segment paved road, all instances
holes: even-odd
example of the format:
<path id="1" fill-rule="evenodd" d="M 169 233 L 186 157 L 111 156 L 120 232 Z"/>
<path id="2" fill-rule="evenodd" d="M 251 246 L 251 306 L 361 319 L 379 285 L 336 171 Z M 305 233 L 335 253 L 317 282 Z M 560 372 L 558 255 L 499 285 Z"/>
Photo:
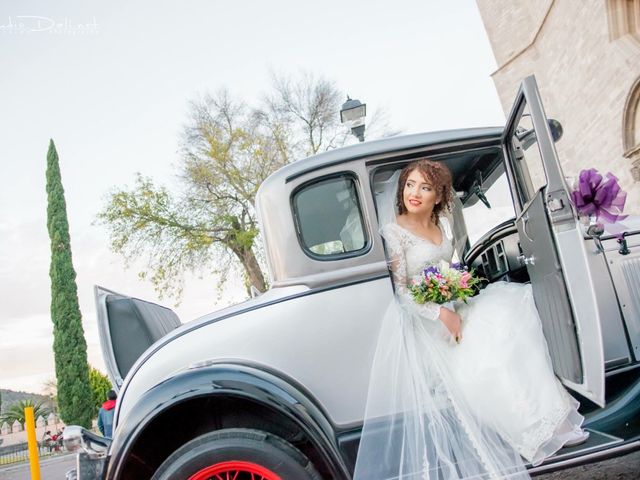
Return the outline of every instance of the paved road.
<path id="1" fill-rule="evenodd" d="M 75 456 L 71 454 L 65 454 L 54 457 L 40 460 L 40 474 L 41 480 L 64 480 L 67 471 L 74 467 L 75 461 Z M 29 464 L 23 463 L 19 465 L 0 468 L 0 480 L 28 480 L 31 478 Z"/>
<path id="2" fill-rule="evenodd" d="M 640 451 L 617 458 L 594 464 L 583 466 L 535 477 L 535 480 L 635 480 L 640 478 Z M 63 455 L 41 461 L 41 480 L 64 480 L 66 471 L 73 468 L 75 456 L 71 455 Z M 22 464 L 18 466 L 0 468 L 0 480 L 27 480 L 31 477 L 28 464 Z"/>

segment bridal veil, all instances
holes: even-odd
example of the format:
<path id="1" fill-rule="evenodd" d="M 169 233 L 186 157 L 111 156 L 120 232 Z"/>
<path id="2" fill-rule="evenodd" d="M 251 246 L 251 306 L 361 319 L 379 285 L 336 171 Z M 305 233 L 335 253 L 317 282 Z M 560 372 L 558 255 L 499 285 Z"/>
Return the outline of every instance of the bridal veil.
<path id="1" fill-rule="evenodd" d="M 433 480 L 471 478 L 476 479 L 529 478 L 520 455 L 495 432 L 491 425 L 474 416 L 454 382 L 446 356 L 446 343 L 433 332 L 437 323 L 422 316 L 418 305 L 408 306 L 405 299 L 401 302 L 396 284 L 396 299 L 387 307 L 378 337 L 378 342 L 372 366 L 362 434 L 354 474 L 354 480 L 391 479 L 424 479 Z M 384 226 L 396 222 L 395 201 L 399 171 L 378 185 L 376 191 L 379 223 L 385 236 Z M 396 248 L 390 238 L 385 238 L 387 251 Z"/>

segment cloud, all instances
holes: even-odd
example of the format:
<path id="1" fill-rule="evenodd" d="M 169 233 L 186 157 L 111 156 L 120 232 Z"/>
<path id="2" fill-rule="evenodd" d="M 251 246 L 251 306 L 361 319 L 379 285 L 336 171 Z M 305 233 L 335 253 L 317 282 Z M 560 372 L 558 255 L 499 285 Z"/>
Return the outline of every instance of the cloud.
<path id="1" fill-rule="evenodd" d="M 48 311 L 50 306 L 49 287 L 49 243 L 46 231 L 46 222 L 43 218 L 42 223 L 33 221 L 25 222 L 7 219 L 0 224 L 0 289 L 3 293 L 2 317 L 6 318 L 24 317 Z"/>
<path id="2" fill-rule="evenodd" d="M 50 316 L 49 246 L 48 237 L 37 221 L 25 222 L 6 218 L 0 225 L 0 289 L 3 293 L 2 314 L 0 318 L 0 385 L 4 388 L 20 389 L 36 392 L 41 391 L 43 382 L 55 377 L 53 346 L 53 326 Z M 119 292 L 172 307 L 171 301 L 160 301 L 151 284 L 139 281 L 136 268 L 126 269 L 123 260 L 109 250 L 102 229 L 90 226 L 75 233 L 71 232 L 74 267 L 77 273 L 78 298 L 83 321 L 89 364 L 106 373 L 100 345 L 94 299 L 93 285 L 98 284 Z M 174 309 L 184 323 L 216 309 L 215 279 L 200 279 L 187 275 L 187 286 L 181 307 Z M 245 295 L 240 285 L 233 285 L 236 295 L 225 297 L 225 304 L 240 301 Z"/>
<path id="3" fill-rule="evenodd" d="M 48 315 L 36 315 L 27 317 L 4 319 L 0 324 L 0 385 L 4 388 L 31 391 L 37 393 L 41 392 L 44 382 L 55 377 L 55 369 L 53 347 L 53 325 Z M 83 322 L 87 344 L 88 363 L 106 373 L 100 347 L 97 325 L 94 317 Z"/>
<path id="4" fill-rule="evenodd" d="M 0 325 L 0 355 L 4 355 L 4 349 L 15 348 L 23 345 L 34 344 L 41 346 L 44 344 L 52 344 L 52 338 L 53 326 L 48 315 L 42 314 L 23 317 L 3 319 Z"/>

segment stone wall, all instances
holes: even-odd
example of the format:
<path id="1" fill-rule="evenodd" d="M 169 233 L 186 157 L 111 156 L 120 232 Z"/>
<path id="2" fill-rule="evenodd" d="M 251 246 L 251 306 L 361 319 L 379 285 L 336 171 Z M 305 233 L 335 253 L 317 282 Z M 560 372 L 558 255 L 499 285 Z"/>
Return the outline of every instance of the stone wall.
<path id="1" fill-rule="evenodd" d="M 544 1 L 476 0 L 498 64 L 497 70 L 492 74 L 505 114 L 509 112 L 520 81 L 529 74 L 535 74 L 548 117 L 559 119 L 564 127 L 564 136 L 556 145 L 565 175 L 574 176 L 583 168 L 595 167 L 602 172 L 610 171 L 619 177 L 622 188 L 629 193 L 626 209 L 627 213 L 640 214 L 640 156 L 624 142 L 630 136 L 628 130 L 635 127 L 637 101 L 632 99 L 640 74 L 640 41 L 633 18 L 640 19 L 640 1 L 596 0 L 554 0 Z M 635 161 L 635 178 L 632 174 Z M 630 117 L 625 126 L 624 119 Z M 635 137 L 640 129 L 638 124 Z"/>

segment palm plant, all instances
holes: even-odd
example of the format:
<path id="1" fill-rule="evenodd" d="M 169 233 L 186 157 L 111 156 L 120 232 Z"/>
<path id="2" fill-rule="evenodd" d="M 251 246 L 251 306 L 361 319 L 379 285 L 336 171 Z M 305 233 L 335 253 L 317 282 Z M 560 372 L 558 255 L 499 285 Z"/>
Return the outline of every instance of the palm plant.
<path id="1" fill-rule="evenodd" d="M 17 420 L 24 428 L 25 424 L 25 407 L 33 407 L 34 413 L 34 420 L 41 416 L 45 417 L 50 413 L 49 408 L 44 405 L 43 402 L 35 402 L 32 400 L 26 399 L 28 400 L 21 400 L 9 406 L 6 410 L 0 417 L 0 424 L 7 422 L 10 426 Z"/>

